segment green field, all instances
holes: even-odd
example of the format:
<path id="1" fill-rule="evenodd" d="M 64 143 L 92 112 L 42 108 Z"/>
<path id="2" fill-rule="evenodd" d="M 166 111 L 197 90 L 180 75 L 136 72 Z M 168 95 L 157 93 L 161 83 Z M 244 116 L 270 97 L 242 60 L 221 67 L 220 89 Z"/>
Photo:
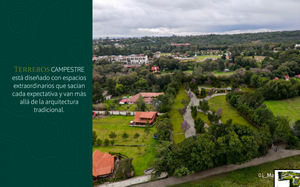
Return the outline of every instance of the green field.
<path id="1" fill-rule="evenodd" d="M 288 116 L 293 122 L 297 120 L 300 120 L 300 96 L 298 96 L 293 98 L 281 100 L 271 100 L 263 102 L 267 105 L 267 106 L 274 114 L 276 116 L 282 115 L 284 116 Z"/>
<path id="2" fill-rule="evenodd" d="M 221 76 L 229 76 L 233 74 L 234 72 L 233 71 L 229 72 L 222 72 L 214 71 L 213 73 L 216 77 Z"/>
<path id="3" fill-rule="evenodd" d="M 171 53 L 160 53 L 160 56 L 166 56 L 171 55 Z"/>
<path id="4" fill-rule="evenodd" d="M 114 110 L 127 111 L 135 111 L 135 110 L 137 106 L 136 104 L 122 104 L 124 105 L 115 104 L 115 106 L 116 106 Z M 113 105 L 113 101 L 115 100 L 106 100 L 103 102 L 107 107 L 107 109 L 109 105 Z M 146 104 L 147 108 L 147 111 L 154 111 L 154 107 L 150 104 Z"/>
<path id="5" fill-rule="evenodd" d="M 224 124 L 227 120 L 232 119 L 233 124 L 234 123 L 238 123 L 238 124 L 250 126 L 253 130 L 257 131 L 258 129 L 242 116 L 237 112 L 234 108 L 227 104 L 225 95 L 221 95 L 223 96 L 212 97 L 214 98 L 208 100 L 210 108 L 210 111 L 217 111 L 221 106 L 222 110 L 222 116 L 221 120 Z"/>
<path id="6" fill-rule="evenodd" d="M 290 157 L 267 163 L 257 166 L 249 167 L 235 171 L 230 172 L 218 175 L 212 176 L 208 178 L 198 180 L 185 183 L 178 185 L 174 185 L 177 187 L 224 187 L 233 186 L 237 187 L 241 186 L 246 187 L 274 187 L 274 177 L 267 177 L 268 173 L 274 174 L 274 169 L 284 168 L 285 169 L 291 169 L 300 168 L 300 155 L 296 156 Z M 258 177 L 263 175 L 263 173 L 264 177 Z"/>
<path id="7" fill-rule="evenodd" d="M 137 147 L 133 147 L 113 146 L 93 146 L 93 152 L 96 150 L 98 150 L 104 153 L 107 152 L 121 153 L 121 154 L 125 155 L 130 158 L 134 158 L 133 159 L 132 163 L 134 167 L 134 176 L 137 176 L 144 175 L 144 170 L 149 169 L 150 165 L 152 162 L 154 158 L 155 152 L 155 148 L 153 147 L 141 147 L 141 154 L 138 153 L 140 153 Z M 145 148 L 147 149 L 145 152 Z M 149 152 L 150 150 L 150 154 Z"/>
<path id="8" fill-rule="evenodd" d="M 185 135 L 183 130 L 181 128 L 181 124 L 184 120 L 183 121 L 183 116 L 179 113 L 178 109 L 183 108 L 185 107 L 183 106 L 185 105 L 181 104 L 182 99 L 189 100 L 189 99 L 185 90 L 183 86 L 181 86 L 179 91 L 177 95 L 173 105 L 169 113 L 170 115 L 170 119 L 173 125 L 173 139 L 175 144 L 177 144 L 181 142 L 185 139 Z M 177 134 L 179 133 L 184 133 L 182 134 Z"/>
<path id="9" fill-rule="evenodd" d="M 143 144 L 147 145 L 156 144 L 157 142 L 158 141 L 153 138 L 153 134 L 157 131 L 156 130 L 155 126 L 151 127 L 148 136 L 144 131 L 145 127 L 131 127 L 129 126 L 129 122 L 133 120 L 135 116 L 111 116 L 107 118 L 93 119 L 93 130 L 97 132 L 98 138 L 100 138 L 103 142 L 107 137 L 109 140 L 109 135 L 112 131 L 116 133 L 118 135 L 115 139 L 115 145 L 132 145 Z M 124 141 L 121 136 L 125 132 L 129 134 L 129 139 L 128 137 L 126 141 Z M 135 133 L 139 133 L 140 135 L 138 142 L 133 137 Z"/>
<path id="10" fill-rule="evenodd" d="M 191 74 L 194 72 L 191 70 L 187 70 L 182 72 L 187 72 Z"/>
<path id="11" fill-rule="evenodd" d="M 197 56 L 197 60 L 202 60 L 206 58 L 221 58 L 221 56 L 215 55 L 209 55 L 205 56 Z"/>

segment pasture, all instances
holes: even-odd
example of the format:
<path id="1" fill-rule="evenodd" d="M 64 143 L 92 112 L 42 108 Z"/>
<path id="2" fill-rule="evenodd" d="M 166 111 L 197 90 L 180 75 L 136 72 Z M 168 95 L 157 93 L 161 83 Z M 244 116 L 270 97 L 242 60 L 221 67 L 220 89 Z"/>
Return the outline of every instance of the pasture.
<path id="1" fill-rule="evenodd" d="M 105 118 L 93 119 L 93 130 L 96 131 L 97 137 L 103 141 L 106 139 L 106 138 L 110 140 L 109 135 L 112 132 L 114 132 L 118 135 L 115 139 L 115 145 L 138 145 L 143 144 L 147 145 L 156 144 L 157 142 L 158 141 L 153 138 L 153 136 L 156 131 L 156 130 L 155 126 L 151 127 L 149 132 L 148 135 L 144 132 L 145 127 L 133 127 L 129 126 L 129 122 L 133 120 L 135 116 L 109 116 L 111 117 Z M 130 136 L 126 140 L 122 139 L 122 135 L 125 131 Z M 135 133 L 137 133 L 141 136 L 137 139 L 133 138 Z"/>
<path id="2" fill-rule="evenodd" d="M 281 100 L 272 100 L 266 101 L 264 102 L 268 108 L 272 111 L 275 116 L 283 115 L 284 116 L 288 116 L 291 120 L 293 122 L 299 120 L 300 120 L 300 96 L 298 96 L 293 98 Z"/>

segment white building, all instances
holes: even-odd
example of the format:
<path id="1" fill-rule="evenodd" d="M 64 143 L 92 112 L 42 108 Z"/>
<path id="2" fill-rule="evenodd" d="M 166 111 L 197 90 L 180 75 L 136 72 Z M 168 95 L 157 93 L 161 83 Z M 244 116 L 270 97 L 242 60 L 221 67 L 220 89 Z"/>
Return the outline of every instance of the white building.
<path id="1" fill-rule="evenodd" d="M 143 64 L 147 64 L 148 62 L 148 57 L 147 55 L 139 54 L 141 55 L 137 55 L 123 56 L 122 62 L 123 61 L 124 63 L 125 61 L 127 65 L 138 65 L 138 66 Z"/>

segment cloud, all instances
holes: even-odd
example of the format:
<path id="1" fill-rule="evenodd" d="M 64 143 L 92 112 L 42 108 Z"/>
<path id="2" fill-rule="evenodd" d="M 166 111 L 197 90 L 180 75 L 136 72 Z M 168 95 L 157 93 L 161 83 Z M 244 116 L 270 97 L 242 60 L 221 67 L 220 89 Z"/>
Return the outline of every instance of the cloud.
<path id="1" fill-rule="evenodd" d="M 300 30 L 300 0 L 289 0 L 285 1 L 277 0 L 225 0 L 221 2 L 218 0 L 192 0 L 188 1 L 182 0 L 168 0 L 94 0 L 93 5 L 93 37 L 96 38 L 109 36 L 110 38 L 117 37 L 130 37 L 153 36 L 170 36 L 174 34 L 179 35 L 193 35 L 213 33 L 217 33 L 254 32 L 282 30 Z"/>

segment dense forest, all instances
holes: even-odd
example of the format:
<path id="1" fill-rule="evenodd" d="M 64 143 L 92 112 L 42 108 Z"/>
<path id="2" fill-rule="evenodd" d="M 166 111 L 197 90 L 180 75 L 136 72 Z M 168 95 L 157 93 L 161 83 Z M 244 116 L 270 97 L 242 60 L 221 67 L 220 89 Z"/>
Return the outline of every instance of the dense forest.
<path id="1" fill-rule="evenodd" d="M 175 50 L 177 50 L 182 53 L 189 51 L 194 52 L 204 50 L 215 50 L 226 51 L 231 45 L 236 44 L 243 50 L 247 49 L 250 50 L 256 50 L 263 49 L 270 50 L 274 48 L 280 47 L 280 50 L 284 50 L 289 48 L 293 48 L 296 43 L 300 43 L 300 30 L 295 31 L 268 32 L 256 33 L 231 34 L 219 35 L 214 34 L 208 35 L 186 36 L 178 36 L 174 35 L 170 37 L 151 37 L 147 36 L 139 38 L 125 38 L 113 39 L 109 38 L 94 40 L 93 43 L 93 54 L 98 56 L 107 55 L 120 55 L 137 54 L 142 53 L 147 50 L 155 51 L 168 52 Z M 171 43 L 177 44 L 188 43 L 191 45 L 185 46 L 172 46 Z M 117 42 L 118 46 L 114 46 Z"/>

